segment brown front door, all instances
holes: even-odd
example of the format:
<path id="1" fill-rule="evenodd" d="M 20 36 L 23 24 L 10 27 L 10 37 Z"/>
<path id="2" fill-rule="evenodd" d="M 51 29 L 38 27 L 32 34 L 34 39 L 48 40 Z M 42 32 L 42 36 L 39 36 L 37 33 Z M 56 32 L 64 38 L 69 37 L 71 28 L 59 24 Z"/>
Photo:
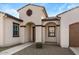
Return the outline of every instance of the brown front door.
<path id="1" fill-rule="evenodd" d="M 35 27 L 33 27 L 33 42 L 35 42 Z"/>
<path id="2" fill-rule="evenodd" d="M 75 24 L 71 24 L 69 27 L 69 45 L 72 47 L 79 47 L 79 23 L 74 23 Z"/>

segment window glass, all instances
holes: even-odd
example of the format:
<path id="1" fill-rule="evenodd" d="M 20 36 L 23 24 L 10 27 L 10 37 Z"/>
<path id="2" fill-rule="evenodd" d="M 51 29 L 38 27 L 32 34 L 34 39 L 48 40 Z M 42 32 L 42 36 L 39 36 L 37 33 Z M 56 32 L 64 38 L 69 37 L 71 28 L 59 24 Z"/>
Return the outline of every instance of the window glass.
<path id="1" fill-rule="evenodd" d="M 13 23 L 13 37 L 19 37 L 19 24 L 17 23 Z"/>
<path id="2" fill-rule="evenodd" d="M 48 37 L 54 37 L 55 35 L 55 27 L 53 26 L 48 26 Z"/>

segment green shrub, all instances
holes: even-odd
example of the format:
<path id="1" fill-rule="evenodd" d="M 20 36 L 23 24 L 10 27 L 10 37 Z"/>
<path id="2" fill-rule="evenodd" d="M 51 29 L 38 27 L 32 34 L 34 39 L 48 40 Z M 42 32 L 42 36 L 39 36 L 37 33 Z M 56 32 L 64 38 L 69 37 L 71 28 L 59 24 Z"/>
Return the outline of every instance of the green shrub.
<path id="1" fill-rule="evenodd" d="M 41 42 L 37 42 L 36 44 L 36 48 L 42 48 L 42 43 Z"/>

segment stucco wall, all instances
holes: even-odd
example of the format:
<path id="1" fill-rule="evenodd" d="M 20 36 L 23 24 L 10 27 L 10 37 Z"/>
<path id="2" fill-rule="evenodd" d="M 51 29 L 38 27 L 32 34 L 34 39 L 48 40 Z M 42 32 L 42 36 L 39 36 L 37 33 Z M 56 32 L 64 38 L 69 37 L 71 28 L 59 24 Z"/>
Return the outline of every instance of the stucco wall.
<path id="1" fill-rule="evenodd" d="M 19 13 L 19 18 L 24 20 L 24 23 L 22 24 L 25 24 L 29 22 L 32 22 L 36 25 L 40 25 L 41 23 L 41 18 L 45 18 L 46 17 L 43 11 L 43 8 L 35 6 L 29 5 L 24 8 L 18 11 Z M 32 15 L 31 16 L 27 16 L 26 12 L 27 12 L 28 9 L 31 9 L 32 11 Z"/>
<path id="2" fill-rule="evenodd" d="M 61 47 L 68 48 L 69 46 L 69 25 L 76 22 L 79 22 L 79 8 L 75 8 L 77 9 L 74 9 L 58 16 L 61 17 L 60 24 L 60 38 L 61 40 L 60 41 Z"/>
<path id="3" fill-rule="evenodd" d="M 36 38 L 35 42 L 42 42 L 42 27 L 41 26 L 37 26 L 36 29 Z"/>
<path id="4" fill-rule="evenodd" d="M 13 37 L 13 22 L 20 24 L 20 22 L 14 20 L 14 19 L 7 17 L 5 17 L 4 22 L 4 33 L 5 31 L 4 38 L 4 46 L 10 46 L 16 44 L 21 43 L 21 38 L 20 38 L 22 36 L 20 35 L 18 36 L 20 36 L 20 37 L 15 37 Z M 19 34 L 20 34 L 21 34 L 20 28 L 19 30 Z"/>
<path id="5" fill-rule="evenodd" d="M 22 35 L 25 35 L 21 37 L 23 39 L 23 42 L 28 42 L 30 40 L 34 39 L 32 38 L 32 34 L 31 35 L 27 33 L 29 32 L 29 30 L 27 25 L 27 23 L 31 22 L 31 23 L 34 23 L 35 25 L 42 25 L 42 21 L 41 20 L 42 20 L 42 18 L 46 18 L 46 17 L 43 11 L 45 10 L 42 7 L 37 7 L 37 6 L 29 5 L 18 11 L 19 12 L 19 17 L 20 19 L 23 19 L 24 22 L 21 24 L 26 26 L 26 28 L 20 28 L 25 31 L 22 31 Z M 37 33 L 35 35 L 36 38 L 35 38 L 36 40 L 35 40 L 37 42 L 39 41 L 40 42 L 42 40 L 42 37 L 41 34 L 43 33 L 41 32 L 42 29 L 39 27 L 34 28 L 36 29 L 36 32 L 35 33 Z M 27 16 L 26 12 L 27 12 L 28 9 L 31 9 L 32 10 L 32 15 L 31 16 Z M 30 36 L 31 36 L 31 37 Z M 30 38 L 29 37 L 30 37 Z"/>
<path id="6" fill-rule="evenodd" d="M 60 26 L 57 26 L 56 29 L 56 34 L 57 44 L 60 45 Z"/>
<path id="7" fill-rule="evenodd" d="M 4 14 L 0 13 L 0 47 L 3 47 L 4 45 L 4 19 L 3 21 Z"/>

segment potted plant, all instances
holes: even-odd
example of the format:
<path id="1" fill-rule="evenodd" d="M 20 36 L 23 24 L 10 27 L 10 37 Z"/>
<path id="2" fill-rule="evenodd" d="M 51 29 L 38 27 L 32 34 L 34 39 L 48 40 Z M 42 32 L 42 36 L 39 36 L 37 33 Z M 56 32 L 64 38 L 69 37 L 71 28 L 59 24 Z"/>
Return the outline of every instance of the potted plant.
<path id="1" fill-rule="evenodd" d="M 42 48 L 42 44 L 43 46 L 42 42 L 37 42 L 36 44 L 36 48 Z"/>

